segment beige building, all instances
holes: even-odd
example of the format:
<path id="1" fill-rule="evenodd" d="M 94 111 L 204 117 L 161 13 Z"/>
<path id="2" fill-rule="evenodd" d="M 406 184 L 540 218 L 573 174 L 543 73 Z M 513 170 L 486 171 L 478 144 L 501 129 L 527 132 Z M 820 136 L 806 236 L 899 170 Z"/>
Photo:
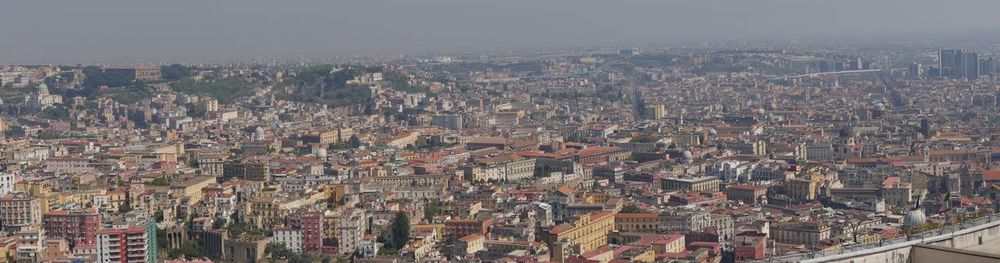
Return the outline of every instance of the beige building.
<path id="1" fill-rule="evenodd" d="M 42 215 L 47 211 L 47 207 L 42 207 L 42 202 L 39 198 L 22 195 L 5 195 L 0 198 L 0 224 L 6 229 L 16 230 L 25 229 L 32 226 L 39 226 L 42 221 Z"/>
<path id="2" fill-rule="evenodd" d="M 786 222 L 784 223 L 776 224 L 771 227 L 770 232 L 771 237 L 777 242 L 782 243 L 797 244 L 809 246 L 816 246 L 823 240 L 831 238 L 831 227 L 819 222 Z"/>
<path id="3" fill-rule="evenodd" d="M 244 236 L 237 239 L 232 239 L 226 240 L 224 253 L 231 262 L 242 262 L 251 263 L 262 262 L 262 259 L 266 256 L 265 251 L 266 245 L 271 242 L 271 238 L 265 237 Z"/>
<path id="4" fill-rule="evenodd" d="M 615 216 L 615 229 L 622 232 L 657 232 L 660 224 L 660 216 L 655 213 L 617 213 Z"/>
<path id="5" fill-rule="evenodd" d="M 466 167 L 464 173 L 466 179 L 473 182 L 496 181 L 515 181 L 529 178 L 534 175 L 535 159 L 530 159 L 510 154 L 481 159 L 476 161 L 477 165 Z"/>
<path id="6" fill-rule="evenodd" d="M 581 254 L 598 248 L 608 244 L 608 234 L 615 229 L 614 212 L 610 211 L 598 211 L 581 215 L 575 220 L 555 226 L 548 231 L 542 233 L 543 239 L 550 247 L 550 252 L 552 255 L 552 261 L 561 262 L 568 254 Z"/>
<path id="7" fill-rule="evenodd" d="M 477 252 L 485 249 L 484 243 L 485 239 L 484 236 L 477 234 L 470 234 L 463 237 L 459 238 L 457 243 L 456 250 L 457 254 L 462 255 L 468 256 L 473 255 Z"/>
<path id="8" fill-rule="evenodd" d="M 712 176 L 702 176 L 704 177 L 688 178 L 666 178 L 661 180 L 661 186 L 663 190 L 672 191 L 682 190 L 701 191 L 719 191 L 719 178 Z"/>
<path id="9" fill-rule="evenodd" d="M 762 185 L 734 185 L 726 188 L 725 192 L 729 200 L 738 200 L 742 201 L 747 204 L 755 204 L 764 201 L 766 198 L 767 187 Z"/>
<path id="10" fill-rule="evenodd" d="M 803 200 L 815 200 L 817 197 L 817 190 L 818 186 L 816 182 L 808 179 L 796 178 L 790 178 L 786 183 L 786 189 L 789 197 L 796 199 Z"/>

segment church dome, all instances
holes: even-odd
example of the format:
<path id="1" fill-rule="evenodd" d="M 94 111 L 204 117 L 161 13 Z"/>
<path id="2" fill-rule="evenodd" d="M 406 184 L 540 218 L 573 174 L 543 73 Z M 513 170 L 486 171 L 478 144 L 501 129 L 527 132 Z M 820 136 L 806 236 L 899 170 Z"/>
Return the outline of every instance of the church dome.
<path id="1" fill-rule="evenodd" d="M 40 95 L 48 95 L 49 93 L 48 89 L 46 84 L 42 83 L 37 88 L 37 93 Z"/>

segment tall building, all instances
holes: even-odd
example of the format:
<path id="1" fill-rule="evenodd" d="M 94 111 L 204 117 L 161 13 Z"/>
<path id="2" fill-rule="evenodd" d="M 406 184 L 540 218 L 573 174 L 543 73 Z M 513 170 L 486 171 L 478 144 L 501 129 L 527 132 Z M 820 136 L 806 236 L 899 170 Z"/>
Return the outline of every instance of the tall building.
<path id="1" fill-rule="evenodd" d="M 992 76 L 994 71 L 994 66 L 993 58 L 987 58 L 983 59 L 979 59 L 979 74 L 982 75 L 988 75 Z"/>
<path id="2" fill-rule="evenodd" d="M 42 205 L 42 201 L 38 198 L 23 195 L 9 196 L 0 197 L 0 224 L 6 230 L 18 230 L 25 229 L 32 226 L 39 226 L 42 221 L 42 214 L 44 213 Z"/>
<path id="3" fill-rule="evenodd" d="M 71 211 L 65 210 L 55 211 L 51 211 L 43 215 L 44 228 L 50 239 L 63 239 L 67 241 L 71 249 L 78 247 L 94 247 L 96 244 L 96 234 L 99 228 L 100 222 L 100 215 L 92 209 L 76 210 Z"/>
<path id="4" fill-rule="evenodd" d="M 977 53 L 973 52 L 966 52 L 961 54 L 961 77 L 970 80 L 974 80 L 978 78 L 980 74 L 979 71 L 979 61 Z"/>
<path id="5" fill-rule="evenodd" d="M 635 100 L 634 109 L 635 119 L 640 119 L 645 118 L 647 108 L 641 91 L 636 87 L 633 91 Z"/>
<path id="6" fill-rule="evenodd" d="M 300 214 L 300 228 L 302 235 L 302 250 L 304 253 L 317 254 L 322 252 L 323 242 L 323 234 L 324 230 L 323 225 L 323 212 L 314 211 Z"/>
<path id="7" fill-rule="evenodd" d="M 367 228 L 367 212 L 362 209 L 350 209 L 343 213 L 342 213 L 337 223 L 338 252 L 342 254 L 352 254 L 360 248 L 364 240 L 365 229 Z"/>
<path id="8" fill-rule="evenodd" d="M 947 50 L 943 49 L 939 51 L 939 75 L 943 77 L 949 77 L 956 78 L 960 77 L 961 73 L 961 63 L 960 63 L 962 56 L 960 50 Z"/>
<path id="9" fill-rule="evenodd" d="M 938 76 L 957 79 L 963 78 L 969 80 L 975 80 L 981 75 L 992 73 L 992 60 L 980 60 L 977 53 L 959 50 L 949 50 L 943 49 L 938 52 L 939 60 Z"/>
<path id="10" fill-rule="evenodd" d="M 23 229 L 15 234 L 17 241 L 16 252 L 17 258 L 17 262 L 39 262 L 46 245 L 46 234 L 44 230 L 36 227 L 32 227 L 25 229 Z"/>
<path id="11" fill-rule="evenodd" d="M 908 73 L 909 77 L 914 78 L 920 77 L 923 73 L 923 69 L 921 64 L 919 63 L 911 63 L 908 67 Z"/>
<path id="12" fill-rule="evenodd" d="M 97 241 L 97 250 L 98 262 L 105 263 L 117 262 L 126 263 L 138 263 L 142 262 L 153 263 L 157 262 L 156 239 L 156 224 L 150 221 L 147 226 L 141 227 L 132 226 L 132 227 L 113 229 L 104 229 L 96 231 Z"/>

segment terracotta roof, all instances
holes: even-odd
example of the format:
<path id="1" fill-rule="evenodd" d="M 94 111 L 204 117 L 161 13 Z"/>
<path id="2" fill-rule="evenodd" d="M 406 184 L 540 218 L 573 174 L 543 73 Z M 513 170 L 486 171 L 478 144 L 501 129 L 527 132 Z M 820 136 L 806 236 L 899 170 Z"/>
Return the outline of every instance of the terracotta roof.
<path id="1" fill-rule="evenodd" d="M 658 214 L 654 213 L 618 213 L 614 216 L 617 218 L 658 218 L 659 216 Z"/>
<path id="2" fill-rule="evenodd" d="M 470 234 L 460 238 L 459 240 L 466 242 L 474 241 L 475 240 L 483 237 L 482 235 L 476 234 Z"/>
<path id="3" fill-rule="evenodd" d="M 590 147 L 585 149 L 584 149 L 577 152 L 577 155 L 582 156 L 586 156 L 600 154 L 605 154 L 620 151 L 621 149 L 617 147 Z"/>
<path id="4" fill-rule="evenodd" d="M 1000 170 L 988 170 L 982 172 L 982 179 L 986 181 L 1000 181 Z"/>

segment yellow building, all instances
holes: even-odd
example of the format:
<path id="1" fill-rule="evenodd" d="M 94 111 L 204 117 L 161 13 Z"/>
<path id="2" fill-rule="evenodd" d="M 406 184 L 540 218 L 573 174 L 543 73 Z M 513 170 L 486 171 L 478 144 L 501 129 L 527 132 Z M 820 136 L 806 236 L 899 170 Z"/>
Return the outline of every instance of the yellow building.
<path id="1" fill-rule="evenodd" d="M 680 234 L 669 234 L 664 236 L 660 239 L 652 242 L 652 247 L 654 251 L 658 254 L 669 253 L 678 253 L 682 252 L 686 250 L 686 243 L 685 236 Z"/>
<path id="2" fill-rule="evenodd" d="M 615 215 L 615 229 L 624 232 L 656 232 L 659 227 L 660 222 L 659 215 L 655 213 L 619 213 Z"/>
<path id="3" fill-rule="evenodd" d="M 611 198 L 608 194 L 604 192 L 593 191 L 591 192 L 587 192 L 583 194 L 583 198 L 585 202 L 590 203 L 606 203 Z"/>
<path id="4" fill-rule="evenodd" d="M 543 239 L 549 246 L 555 262 L 565 258 L 568 253 L 580 254 L 604 246 L 608 244 L 608 234 L 615 228 L 615 213 L 611 211 L 597 211 L 582 215 L 570 223 L 564 223 L 556 226 L 543 234 Z"/>
<path id="5" fill-rule="evenodd" d="M 626 260 L 629 262 L 637 262 L 650 263 L 655 262 L 656 258 L 655 251 L 647 247 L 637 247 L 625 251 L 618 255 L 617 256 L 618 259 Z"/>
<path id="6" fill-rule="evenodd" d="M 204 176 L 202 177 L 195 177 L 177 178 L 170 184 L 170 190 L 176 195 L 190 198 L 196 201 L 200 201 L 202 197 L 202 190 L 207 187 L 214 185 L 216 181 L 215 177 Z"/>
<path id="7" fill-rule="evenodd" d="M 719 191 L 720 180 L 716 177 L 712 176 L 702 176 L 704 177 L 686 178 L 666 178 L 661 180 L 661 189 L 669 191 L 683 190 L 698 191 Z"/>
<path id="8" fill-rule="evenodd" d="M 815 200 L 817 196 L 817 183 L 813 180 L 797 178 L 791 178 L 786 184 L 789 197 L 796 199 L 803 200 Z"/>

